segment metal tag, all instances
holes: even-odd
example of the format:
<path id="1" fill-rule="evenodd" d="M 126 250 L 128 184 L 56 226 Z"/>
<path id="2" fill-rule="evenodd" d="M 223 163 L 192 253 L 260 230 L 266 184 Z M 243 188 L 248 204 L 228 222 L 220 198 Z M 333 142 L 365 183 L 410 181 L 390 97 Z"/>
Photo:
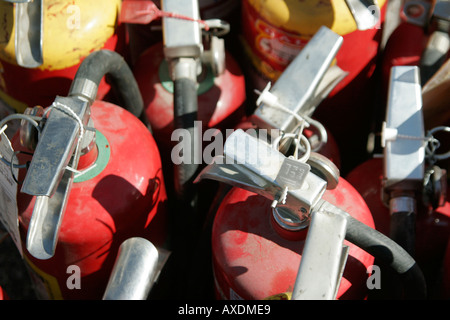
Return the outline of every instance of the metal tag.
<path id="1" fill-rule="evenodd" d="M 285 159 L 275 180 L 283 187 L 287 187 L 292 190 L 300 189 L 302 187 L 307 175 L 310 171 L 311 167 L 307 164 L 299 161 L 292 158 L 285 158 Z"/>

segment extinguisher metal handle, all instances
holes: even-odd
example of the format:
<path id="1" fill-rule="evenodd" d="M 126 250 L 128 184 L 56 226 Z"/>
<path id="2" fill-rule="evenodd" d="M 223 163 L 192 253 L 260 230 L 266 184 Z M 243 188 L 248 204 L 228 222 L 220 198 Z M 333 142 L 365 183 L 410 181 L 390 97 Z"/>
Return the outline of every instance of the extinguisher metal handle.
<path id="1" fill-rule="evenodd" d="M 184 20 L 167 17 L 162 18 L 164 50 L 165 57 L 169 60 L 184 57 L 200 58 L 203 50 L 201 27 L 199 22 L 200 14 L 198 0 L 161 0 L 162 11 L 180 14 L 192 18 L 193 21 Z"/>
<path id="2" fill-rule="evenodd" d="M 322 199 L 312 214 L 299 268 L 292 294 L 292 300 L 332 300 L 336 299 L 343 272 L 345 267 L 348 255 L 349 247 L 344 245 L 347 223 L 347 213 Z"/>
<path id="3" fill-rule="evenodd" d="M 126 240 L 120 245 L 112 271 L 103 296 L 103 300 L 143 300 L 147 299 L 148 295 L 157 279 L 161 269 L 165 262 L 167 255 L 161 255 L 159 249 L 155 247 L 153 243 L 146 239 L 138 237 L 134 237 Z"/>
<path id="4" fill-rule="evenodd" d="M 383 125 L 382 134 L 382 144 L 384 147 L 384 177 L 383 188 L 385 192 L 389 193 L 393 191 L 408 191 L 421 190 L 424 178 L 425 156 L 425 136 L 422 109 L 422 97 L 419 70 L 417 66 L 396 66 L 391 69 L 391 76 L 390 80 L 386 115 L 386 119 Z"/>
<path id="5" fill-rule="evenodd" d="M 381 12 L 376 0 L 369 1 L 351 0 L 345 0 L 346 3 L 356 23 L 358 30 L 366 30 L 371 29 L 376 27 L 380 28 L 380 24 Z"/>
<path id="6" fill-rule="evenodd" d="M 29 253 L 34 257 L 41 260 L 45 260 L 50 258 L 54 255 L 59 234 L 60 227 L 63 219 L 73 181 L 73 173 L 67 170 L 64 173 L 55 193 L 52 197 L 42 196 L 37 196 L 35 202 L 27 234 L 26 243 L 26 247 Z"/>
<path id="7" fill-rule="evenodd" d="M 280 182 L 280 173 L 287 158 L 280 152 L 265 142 L 244 132 L 239 129 L 232 133 L 225 143 L 224 156 L 217 156 L 212 163 L 202 170 L 195 180 L 196 183 L 203 179 L 210 179 L 226 183 L 258 194 L 273 201 L 280 198 L 285 191 L 285 187 Z M 286 175 L 293 175 L 294 181 L 303 180 L 300 188 L 288 188 L 285 201 L 281 202 L 278 206 L 288 211 L 297 224 L 308 225 L 312 208 L 316 206 L 326 189 L 327 182 L 312 172 L 308 171 L 295 170 L 290 172 L 282 172 Z"/>
<path id="8" fill-rule="evenodd" d="M 83 125 L 86 126 L 89 120 L 90 106 L 90 102 L 73 97 L 56 97 L 54 104 L 58 104 L 63 105 L 72 110 L 74 115 L 53 107 L 46 119 L 45 124 L 22 186 L 21 192 L 36 196 L 45 196 L 50 197 L 54 194 L 63 175 L 70 162 L 75 170 L 78 163 L 81 150 L 77 149 L 80 132 L 84 128 L 80 128 L 77 120 L 74 116 L 81 120 Z"/>
<path id="9" fill-rule="evenodd" d="M 43 12 L 44 12 L 42 0 L 35 0 L 33 1 L 10 1 L 15 3 L 15 47 L 16 61 L 19 66 L 26 68 L 36 68 L 43 64 Z"/>
<path id="10" fill-rule="evenodd" d="M 56 97 L 55 103 L 61 104 L 72 110 L 73 114 L 66 113 L 67 111 L 54 108 L 49 113 L 21 188 L 21 192 L 37 197 L 30 224 L 27 237 L 27 247 L 32 255 L 39 259 L 47 259 L 53 256 L 61 223 L 74 177 L 73 171 L 67 168 L 76 169 L 81 153 L 79 146 L 80 125 L 75 116 L 82 121 L 83 126 L 87 125 L 89 118 L 90 102 L 74 97 Z"/>
<path id="11" fill-rule="evenodd" d="M 277 129 L 286 132 L 292 132 L 298 124 L 298 118 L 293 115 L 300 115 L 311 116 L 317 106 L 324 97 L 332 88 L 336 83 L 336 81 L 330 81 L 334 85 L 322 87 L 326 94 L 322 93 L 318 94 L 319 87 L 323 80 L 343 42 L 343 38 L 323 25 L 314 36 L 289 65 L 271 88 L 267 87 L 260 97 L 257 102 L 258 107 L 252 116 L 252 122 L 262 129 Z M 320 99 L 316 99 L 319 95 Z"/>

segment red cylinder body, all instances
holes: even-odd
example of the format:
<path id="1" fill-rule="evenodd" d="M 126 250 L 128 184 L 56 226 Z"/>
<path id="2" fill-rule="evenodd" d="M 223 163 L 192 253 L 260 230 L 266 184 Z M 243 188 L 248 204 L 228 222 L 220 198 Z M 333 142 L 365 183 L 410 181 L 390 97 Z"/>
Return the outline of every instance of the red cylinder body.
<path id="1" fill-rule="evenodd" d="M 166 227 L 166 194 L 159 153 L 156 144 L 148 130 L 138 119 L 125 110 L 110 103 L 96 101 L 91 108 L 91 114 L 97 133 L 96 141 L 98 152 L 95 161 L 96 166 L 90 163 L 91 170 L 87 175 L 75 179 L 70 195 L 60 230 L 59 238 L 54 256 L 46 261 L 33 258 L 24 247 L 26 260 L 32 277 L 37 285 L 43 285 L 47 290 L 41 297 L 55 299 L 101 299 L 109 279 L 119 246 L 122 242 L 131 237 L 140 236 L 152 241 L 157 246 L 163 246 L 167 238 Z M 18 204 L 21 236 L 24 244 L 33 208 L 34 198 L 18 192 Z M 68 271 L 71 266 L 78 267 L 80 272 L 80 288 L 70 289 L 66 283 L 72 274 Z M 91 157 L 89 153 L 80 159 L 80 166 L 87 165 L 84 157 Z M 15 150 L 19 150 L 17 134 L 13 143 Z"/>
<path id="2" fill-rule="evenodd" d="M 441 265 L 450 232 L 450 203 L 447 201 L 444 206 L 433 210 L 423 205 L 421 199 L 417 199 L 416 228 L 415 227 L 416 237 L 415 258 L 424 273 L 426 278 L 433 280 L 438 272 Z M 376 229 L 389 237 L 390 225 L 390 210 L 382 201 L 383 159 L 378 158 L 374 158 L 360 165 L 346 176 L 347 181 L 361 194 L 372 212 Z"/>
<path id="3" fill-rule="evenodd" d="M 214 273 L 217 297 L 221 299 L 235 299 L 258 300 L 285 292 L 292 292 L 299 266 L 307 229 L 299 232 L 285 231 L 273 219 L 270 200 L 242 189 L 234 188 L 228 194 L 222 203 L 217 213 L 212 230 L 212 248 Z M 347 263 L 337 297 L 341 299 L 364 299 L 367 293 L 366 281 L 368 277 L 367 268 L 373 264 L 374 258 L 359 248 L 345 241 L 350 248 Z M 324 199 L 346 211 L 361 222 L 373 227 L 373 221 L 369 210 L 360 195 L 342 178 L 336 190 L 325 191 Z"/>
<path id="4" fill-rule="evenodd" d="M 173 94 L 171 88 L 172 82 L 169 77 L 163 51 L 163 43 L 158 43 L 147 50 L 141 55 L 134 68 L 134 73 L 143 97 L 147 116 L 152 127 L 154 137 L 159 146 L 162 157 L 169 155 L 172 148 L 176 143 L 171 141 L 171 136 L 174 129 Z M 215 78 L 209 68 L 203 67 L 206 74 L 203 80 L 199 80 L 200 88 L 198 99 L 198 119 L 201 123 L 203 131 L 210 128 L 215 128 L 221 130 L 234 127 L 245 115 L 244 105 L 246 97 L 244 77 L 237 63 L 230 54 L 226 52 L 226 71 L 221 75 Z"/>

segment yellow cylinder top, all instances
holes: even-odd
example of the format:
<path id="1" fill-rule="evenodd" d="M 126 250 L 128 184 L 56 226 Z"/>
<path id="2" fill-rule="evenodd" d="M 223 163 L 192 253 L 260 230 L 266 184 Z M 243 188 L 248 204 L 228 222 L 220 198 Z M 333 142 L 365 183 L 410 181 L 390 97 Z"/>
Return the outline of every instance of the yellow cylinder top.
<path id="1" fill-rule="evenodd" d="M 122 0 L 73 0 L 69 1 L 45 0 L 43 11 L 43 38 L 42 43 L 43 63 L 38 69 L 45 70 L 59 70 L 76 65 L 91 52 L 102 48 L 108 39 L 114 34 L 118 15 Z M 16 65 L 15 50 L 15 5 L 11 3 L 0 1 L 0 59 Z"/>
<path id="2" fill-rule="evenodd" d="M 263 18 L 276 27 L 308 37 L 313 36 L 322 25 L 326 26 L 338 34 L 344 35 L 357 30 L 357 25 L 345 1 L 346 0 L 247 0 L 259 13 Z M 380 8 L 383 6 L 386 0 L 378 0 L 377 3 Z"/>

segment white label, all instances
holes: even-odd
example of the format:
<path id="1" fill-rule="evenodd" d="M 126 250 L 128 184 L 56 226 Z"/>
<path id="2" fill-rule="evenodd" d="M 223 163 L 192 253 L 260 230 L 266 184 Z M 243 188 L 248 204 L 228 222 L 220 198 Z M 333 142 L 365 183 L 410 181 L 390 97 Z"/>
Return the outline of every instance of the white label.
<path id="1" fill-rule="evenodd" d="M 0 221 L 4 226 L 10 235 L 23 258 L 23 254 L 19 230 L 18 212 L 16 199 L 17 191 L 17 185 L 13 177 L 13 173 L 17 178 L 18 170 L 17 168 L 10 169 L 12 167 L 2 161 L 0 161 Z M 7 136 L 2 131 L 0 138 L 0 155 L 9 162 L 13 159 L 13 163 L 17 165 L 17 159 L 13 156 L 14 152 Z"/>

